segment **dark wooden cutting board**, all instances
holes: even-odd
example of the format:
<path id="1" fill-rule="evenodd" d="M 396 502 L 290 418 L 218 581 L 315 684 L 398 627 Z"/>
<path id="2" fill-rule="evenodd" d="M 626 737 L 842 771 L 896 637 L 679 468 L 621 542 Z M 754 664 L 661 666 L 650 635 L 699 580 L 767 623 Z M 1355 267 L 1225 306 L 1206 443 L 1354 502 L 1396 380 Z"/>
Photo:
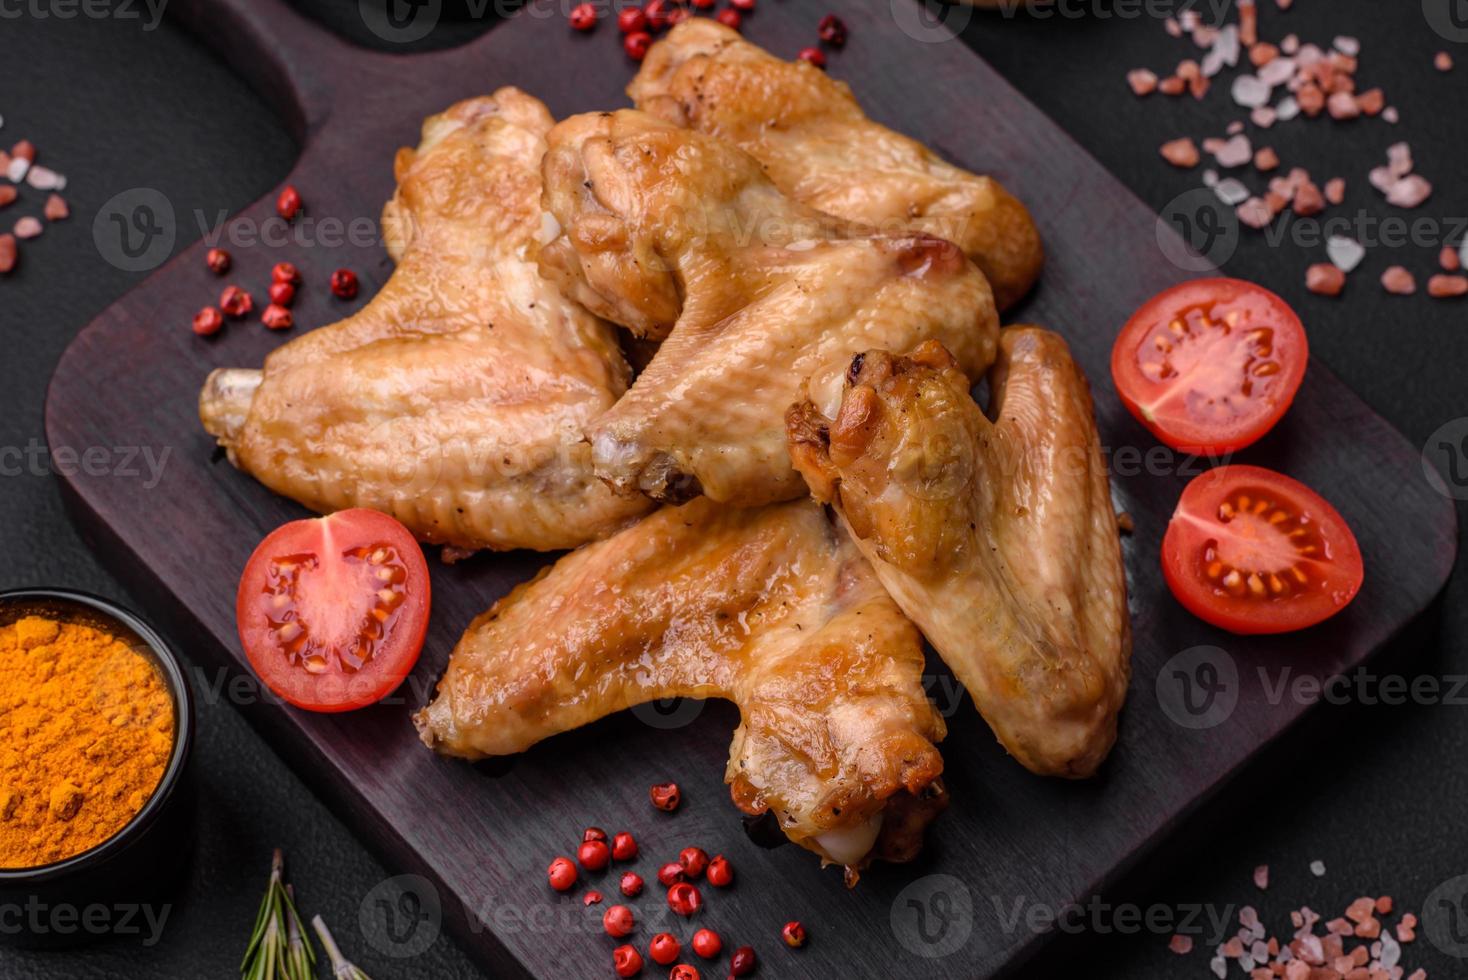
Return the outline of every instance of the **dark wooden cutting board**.
<path id="1" fill-rule="evenodd" d="M 1423 481 L 1419 453 L 1316 362 L 1285 423 L 1240 460 L 1280 468 L 1321 490 L 1354 525 L 1366 559 L 1367 582 L 1354 606 L 1322 627 L 1295 636 L 1245 639 L 1218 633 L 1182 612 L 1165 590 L 1156 559 L 1162 530 L 1194 462 L 1143 456 L 1154 444 L 1116 402 L 1106 363 L 1119 323 L 1153 291 L 1189 276 L 1163 258 L 1156 216 L 958 41 L 915 40 L 916 8 L 845 0 L 767 2 L 746 22 L 748 36 L 787 57 L 813 40 L 818 16 L 833 9 L 851 24 L 851 43 L 831 64 L 872 113 L 974 170 L 996 175 L 1034 209 L 1050 254 L 1043 284 L 1020 315 L 1064 331 L 1093 381 L 1104 442 L 1113 451 L 1117 504 L 1135 516 L 1136 534 L 1125 541 L 1136 639 L 1132 690 L 1117 750 L 1099 778 L 1079 785 L 1035 778 L 1007 759 L 945 669 L 934 663 L 932 692 L 949 714 L 946 776 L 953 802 L 917 865 L 871 870 L 853 892 L 796 847 L 762 851 L 746 837 L 721 781 L 735 711 L 723 702 L 688 708 L 690 723 L 649 723 L 629 714 L 553 740 L 512 761 L 477 767 L 437 758 L 419 744 L 407 717 L 426 697 L 460 631 L 473 617 L 547 559 L 530 554 L 488 555 L 450 567 L 434 561 L 435 617 L 424 660 L 396 702 L 340 717 L 306 714 L 244 695 L 226 682 L 246 676 L 234 628 L 233 595 L 242 564 L 264 533 L 303 512 L 218 460 L 194 413 L 199 383 L 217 365 L 255 366 L 283 338 L 250 322 L 206 343 L 190 334 L 188 321 L 222 286 L 203 266 L 204 242 L 180 254 L 84 329 L 62 358 L 48 394 L 47 429 L 51 447 L 145 447 L 170 453 L 158 486 L 79 471 L 63 484 L 82 532 L 198 667 L 202 713 L 225 696 L 241 704 L 277 748 L 396 871 L 425 875 L 438 895 L 446 924 L 495 976 L 610 977 L 610 941 L 578 902 L 551 894 L 543 876 L 550 857 L 570 851 L 587 823 L 638 832 L 645 876 L 689 842 L 729 855 L 737 866 L 737 887 L 710 895 L 705 919 L 732 945 L 754 943 L 767 977 L 989 976 L 1009 970 L 1044 939 L 1029 923 L 1032 908 L 1056 910 L 1103 887 L 1266 744 L 1306 712 L 1307 705 L 1271 697 L 1257 667 L 1321 678 L 1357 665 L 1425 606 L 1446 580 L 1456 545 L 1454 509 Z M 455 100 L 514 83 L 545 100 L 557 115 L 622 105 L 631 69 L 606 22 L 590 36 L 574 35 L 550 8 L 532 7 L 462 49 L 397 57 L 350 48 L 277 0 L 177 0 L 170 6 L 277 105 L 303 146 L 291 181 L 303 191 L 311 219 L 375 219 L 391 191 L 392 152 L 416 141 L 421 119 Z M 375 243 L 328 247 L 310 236 L 306 244 L 231 246 L 236 265 L 229 278 L 261 292 L 273 261 L 295 261 L 307 281 L 295 312 L 302 326 L 324 325 L 344 310 L 323 288 L 331 269 L 347 264 L 362 273 L 365 299 L 391 270 Z M 1177 683 L 1174 656 L 1203 644 L 1221 647 L 1238 676 L 1233 713 L 1213 728 L 1188 728 L 1171 720 L 1157 692 Z M 684 810 L 669 818 L 649 808 L 646 786 L 670 777 L 685 786 Z M 779 925 L 796 916 L 808 923 L 813 942 L 797 953 L 779 944 Z M 273 194 L 231 219 L 236 230 L 259 225 L 273 214 Z M 636 906 L 647 917 L 663 907 L 655 883 Z M 727 955 L 704 975 L 725 974 Z M 614 877 L 595 884 L 614 895 Z"/>

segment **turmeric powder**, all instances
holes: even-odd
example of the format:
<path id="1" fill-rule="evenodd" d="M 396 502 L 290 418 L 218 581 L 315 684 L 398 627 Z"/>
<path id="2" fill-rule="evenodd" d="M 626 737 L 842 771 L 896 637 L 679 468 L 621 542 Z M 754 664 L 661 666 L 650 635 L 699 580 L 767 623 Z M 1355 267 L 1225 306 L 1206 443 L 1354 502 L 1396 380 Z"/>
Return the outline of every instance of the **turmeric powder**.
<path id="1" fill-rule="evenodd" d="M 154 664 L 122 638 L 92 625 L 28 616 L 0 628 L 0 868 L 27 868 L 55 862 L 89 849 L 112 837 L 140 811 L 157 787 L 170 758 L 174 735 L 174 708 L 171 696 Z"/>

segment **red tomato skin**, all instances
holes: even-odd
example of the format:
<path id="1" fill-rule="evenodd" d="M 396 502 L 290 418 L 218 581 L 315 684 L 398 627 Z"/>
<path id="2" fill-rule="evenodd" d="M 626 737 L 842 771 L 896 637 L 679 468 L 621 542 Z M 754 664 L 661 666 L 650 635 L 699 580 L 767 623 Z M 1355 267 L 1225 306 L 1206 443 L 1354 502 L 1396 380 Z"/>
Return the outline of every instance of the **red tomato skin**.
<path id="1" fill-rule="evenodd" d="M 388 515 L 362 508 L 339 511 L 325 517 L 303 519 L 282 525 L 264 538 L 247 561 L 236 597 L 237 628 L 243 649 L 257 678 L 278 697 L 296 707 L 319 713 L 343 713 L 378 702 L 400 686 L 416 664 L 425 641 L 431 606 L 431 579 L 422 550 L 408 530 Z M 281 544 L 301 534 L 314 536 L 321 521 L 347 522 L 364 521 L 378 524 L 395 538 L 410 581 L 416 579 L 420 587 L 409 593 L 399 614 L 403 626 L 410 629 L 399 638 L 412 653 L 373 673 L 382 679 L 369 687 L 375 693 L 367 697 L 358 695 L 339 702 L 323 704 L 299 692 L 313 689 L 317 683 L 298 685 L 271 682 L 276 670 L 264 657 L 275 650 L 264 629 L 255 624 L 256 610 L 253 606 L 263 580 L 264 557 L 282 551 Z M 251 575 L 258 567 L 263 575 Z M 311 678 L 302 669 L 301 678 Z"/>
<path id="2" fill-rule="evenodd" d="M 1271 430 L 1287 412 L 1297 394 L 1308 363 L 1308 339 L 1297 315 L 1285 301 L 1270 291 L 1247 281 L 1222 277 L 1187 281 L 1158 293 L 1141 306 L 1128 320 L 1119 333 L 1112 350 L 1111 371 L 1118 397 L 1133 416 L 1159 441 L 1179 451 L 1214 458 L 1225 456 L 1254 444 Z M 1136 349 L 1143 337 L 1136 336 L 1142 325 L 1156 318 L 1162 309 L 1172 306 L 1185 306 L 1206 296 L 1251 295 L 1281 311 L 1288 344 L 1298 351 L 1290 353 L 1271 409 L 1237 433 L 1224 436 L 1203 431 L 1204 427 L 1183 425 L 1180 431 L 1173 431 L 1162 419 L 1151 417 L 1139 396 L 1142 389 L 1153 383 L 1142 377 L 1136 362 Z"/>
<path id="3" fill-rule="evenodd" d="M 1237 464 L 1219 467 L 1195 477 L 1186 488 L 1165 533 L 1161 550 L 1163 576 L 1174 598 L 1195 617 L 1237 635 L 1259 635 L 1292 632 L 1314 626 L 1336 615 L 1354 600 L 1364 581 L 1364 566 L 1359 545 L 1347 522 L 1329 502 L 1301 482 L 1267 468 Z M 1268 606 L 1241 607 L 1237 600 L 1221 600 L 1193 573 L 1190 548 L 1199 543 L 1178 518 L 1185 505 L 1212 501 L 1224 494 L 1216 492 L 1210 497 L 1208 491 L 1248 482 L 1264 484 L 1290 497 L 1290 502 L 1310 514 L 1318 525 L 1332 529 L 1332 565 L 1343 573 L 1334 598 L 1323 598 L 1310 603 L 1303 610 L 1298 604 L 1282 614 Z M 1196 486 L 1193 500 L 1187 499 Z"/>

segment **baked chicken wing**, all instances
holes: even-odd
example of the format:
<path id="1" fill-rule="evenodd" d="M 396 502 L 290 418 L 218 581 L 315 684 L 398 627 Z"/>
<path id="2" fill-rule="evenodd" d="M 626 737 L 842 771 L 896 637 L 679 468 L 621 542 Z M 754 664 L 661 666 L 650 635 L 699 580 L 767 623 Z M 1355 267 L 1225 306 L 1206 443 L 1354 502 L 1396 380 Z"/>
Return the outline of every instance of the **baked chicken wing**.
<path id="1" fill-rule="evenodd" d="M 399 188 L 382 215 L 387 247 L 399 264 L 390 280 L 365 308 L 347 319 L 305 335 L 270 354 L 262 370 L 222 369 L 211 374 L 199 399 L 202 421 L 240 467 L 273 489 L 320 512 L 366 506 L 394 515 L 425 541 L 472 549 L 561 549 L 603 536 L 650 505 L 614 494 L 593 475 L 581 427 L 614 404 L 630 378 L 613 329 L 566 298 L 539 275 L 533 247 L 542 227 L 540 164 L 552 118 L 542 103 L 511 87 L 489 96 L 463 101 L 426 121 L 418 150 L 401 149 L 394 164 Z"/>
<path id="2" fill-rule="evenodd" d="M 651 49 L 627 91 L 638 108 L 678 124 L 733 142 L 759 160 L 774 183 L 791 197 L 822 212 L 870 225 L 884 232 L 922 231 L 957 243 L 988 277 L 1000 310 L 1013 305 L 1033 287 L 1044 260 L 1039 233 L 1025 207 L 996 181 L 948 164 L 923 145 L 867 118 L 847 85 L 804 61 L 783 62 L 714 20 L 695 18 L 681 23 Z"/>
<path id="3" fill-rule="evenodd" d="M 625 397 L 587 427 L 596 472 L 620 490 L 678 502 L 702 492 L 715 500 L 751 506 L 805 494 L 784 447 L 783 415 L 808 377 L 812 395 L 833 411 L 846 365 L 854 353 L 877 346 L 905 349 L 931 337 L 942 341 L 968 375 L 978 377 L 992 361 L 998 327 L 991 291 L 984 277 L 953 244 L 927 235 L 877 236 L 788 200 L 766 177 L 757 161 L 731 144 L 627 110 L 571 117 L 552 130 L 544 166 L 546 205 L 554 220 L 553 237 L 541 251 L 542 267 L 565 291 L 591 309 L 643 336 L 667 337 Z"/>
<path id="4" fill-rule="evenodd" d="M 1004 329 L 990 382 L 992 422 L 970 397 L 968 380 L 941 345 L 927 342 L 905 358 L 874 350 L 855 359 L 839 414 L 830 422 L 809 402 L 792 407 L 788 419 L 792 454 L 817 498 L 834 503 L 886 588 L 962 681 L 1003 745 L 1026 767 L 1038 773 L 1080 777 L 1094 772 L 1114 743 L 1118 714 L 1129 680 L 1130 628 L 1118 532 L 1086 381 L 1060 336 L 1032 326 Z"/>
<path id="5" fill-rule="evenodd" d="M 725 775 L 736 805 L 749 815 L 772 811 L 788 838 L 853 872 L 872 858 L 907 860 L 920 848 L 923 828 L 946 804 L 936 743 L 944 737 L 944 722 L 923 693 L 923 650 L 918 632 L 890 599 L 851 540 L 809 499 L 754 509 L 727 508 L 702 497 L 681 507 L 666 507 L 605 541 L 585 546 L 563 558 L 541 577 L 516 589 L 473 623 L 453 652 L 434 701 L 414 718 L 424 741 L 441 753 L 473 759 L 521 752 L 541 740 L 641 703 L 678 696 L 729 698 L 742 712 Z"/>

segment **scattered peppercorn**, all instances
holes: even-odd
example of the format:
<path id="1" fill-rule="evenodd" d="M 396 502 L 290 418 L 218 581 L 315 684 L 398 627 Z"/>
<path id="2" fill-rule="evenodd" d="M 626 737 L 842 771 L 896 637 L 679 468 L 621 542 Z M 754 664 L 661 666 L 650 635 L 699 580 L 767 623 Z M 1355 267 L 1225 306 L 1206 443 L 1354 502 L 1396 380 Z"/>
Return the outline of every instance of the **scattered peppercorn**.
<path id="1" fill-rule="evenodd" d="M 684 868 L 679 862 L 668 862 L 659 867 L 657 874 L 658 882 L 667 888 L 679 882 L 685 880 Z"/>
<path id="2" fill-rule="evenodd" d="M 638 873 L 627 871 L 621 877 L 619 886 L 622 893 L 628 897 L 634 897 L 640 894 L 644 888 L 644 880 Z"/>
<path id="3" fill-rule="evenodd" d="M 706 959 L 715 959 L 722 950 L 722 941 L 720 936 L 711 929 L 703 928 L 696 931 L 691 940 L 691 946 L 696 954 Z"/>
<path id="4" fill-rule="evenodd" d="M 634 917 L 632 912 L 627 906 L 619 904 L 608 907 L 603 914 L 603 925 L 606 932 L 614 938 L 622 938 L 630 934 L 634 927 Z"/>
<path id="5" fill-rule="evenodd" d="M 635 31 L 625 35 L 623 45 L 625 54 L 632 60 L 639 62 L 643 60 L 652 42 L 651 35 L 645 31 Z"/>
<path id="6" fill-rule="evenodd" d="M 657 809 L 669 812 L 676 810 L 681 802 L 681 795 L 678 785 L 674 782 L 654 784 L 650 789 L 650 797 L 653 804 Z"/>
<path id="7" fill-rule="evenodd" d="M 216 275 L 222 275 L 228 271 L 231 265 L 231 256 L 225 249 L 215 247 L 208 250 L 205 258 L 207 267 Z"/>
<path id="8" fill-rule="evenodd" d="M 617 22 L 620 33 L 627 34 L 647 30 L 647 16 L 639 7 L 628 7 L 618 13 Z"/>
<path id="9" fill-rule="evenodd" d="M 270 330 L 283 330 L 291 328 L 294 324 L 293 316 L 287 308 L 275 303 L 270 303 L 262 313 L 262 323 Z"/>
<path id="10" fill-rule="evenodd" d="M 593 841 L 607 842 L 608 838 L 606 832 L 598 827 L 593 826 L 585 829 L 583 833 L 582 842 Z"/>
<path id="11" fill-rule="evenodd" d="M 809 46 L 802 49 L 798 54 L 798 59 L 811 64 L 818 68 L 824 68 L 826 65 L 826 57 L 824 53 L 819 47 Z"/>
<path id="12" fill-rule="evenodd" d="M 351 300 L 357 296 L 359 288 L 358 278 L 350 269 L 342 268 L 333 272 L 330 279 L 330 288 L 333 295 L 342 300 Z"/>
<path id="13" fill-rule="evenodd" d="M 679 882 L 672 885 L 668 890 L 667 900 L 669 907 L 677 914 L 688 918 L 701 910 L 702 904 L 701 896 L 697 888 L 686 882 Z"/>
<path id="14" fill-rule="evenodd" d="M 669 0 L 649 0 L 643 7 L 649 31 L 659 31 L 667 27 L 670 10 Z"/>
<path id="15" fill-rule="evenodd" d="M 240 318 L 253 311 L 253 301 L 249 293 L 237 286 L 232 285 L 227 287 L 222 291 L 219 304 L 220 309 L 224 314 L 233 318 Z"/>
<path id="16" fill-rule="evenodd" d="M 677 964 L 669 974 L 669 980 L 700 980 L 699 972 L 693 966 L 686 964 Z"/>
<path id="17" fill-rule="evenodd" d="M 293 220 L 299 213 L 302 207 L 302 199 L 298 191 L 291 185 L 287 185 L 280 193 L 277 199 L 276 208 L 279 215 L 287 221 Z"/>
<path id="18" fill-rule="evenodd" d="M 548 877 L 551 887 L 557 891 L 564 892 L 573 887 L 577 879 L 577 870 L 571 860 L 565 857 L 557 857 L 550 864 L 548 868 Z"/>
<path id="19" fill-rule="evenodd" d="M 823 43 L 835 48 L 842 48 L 846 42 L 848 35 L 847 27 L 841 18 L 833 14 L 828 14 L 821 19 L 818 26 L 818 36 Z"/>
<path id="20" fill-rule="evenodd" d="M 612 841 L 612 854 L 614 859 L 618 861 L 627 861 L 635 859 L 638 855 L 639 849 L 635 839 L 632 834 L 625 831 L 616 833 Z"/>
<path id="21" fill-rule="evenodd" d="M 755 953 L 751 946 L 741 946 L 733 952 L 730 962 L 730 972 L 733 977 L 740 977 L 752 974 L 757 964 Z"/>
<path id="22" fill-rule="evenodd" d="M 596 840 L 584 841 L 578 848 L 577 857 L 578 862 L 585 868 L 589 870 L 602 870 L 607 866 L 610 860 L 610 850 L 604 841 Z"/>
<path id="23" fill-rule="evenodd" d="M 649 945 L 649 954 L 653 961 L 664 966 L 669 965 L 676 961 L 681 954 L 681 944 L 671 933 L 663 932 L 654 936 Z"/>
<path id="24" fill-rule="evenodd" d="M 288 282 L 273 282 L 268 289 L 268 293 L 271 303 L 289 307 L 293 301 L 295 293 L 295 286 Z"/>
<path id="25" fill-rule="evenodd" d="M 707 868 L 709 859 L 705 851 L 697 847 L 683 848 L 679 855 L 679 863 L 689 878 L 696 879 L 702 876 Z"/>
<path id="26" fill-rule="evenodd" d="M 202 309 L 193 317 L 192 329 L 198 336 L 210 336 L 215 334 L 222 328 L 224 321 L 223 316 L 218 308 L 210 306 Z"/>
<path id="27" fill-rule="evenodd" d="M 585 895 L 583 899 L 583 905 L 589 906 L 603 902 L 603 896 L 599 891 L 593 890 L 589 890 Z"/>
<path id="28" fill-rule="evenodd" d="M 640 954 L 632 945 L 623 945 L 614 950 L 613 954 L 615 971 L 618 976 L 625 978 L 634 976 L 642 970 L 643 962 Z"/>
<path id="29" fill-rule="evenodd" d="M 742 16 L 737 10 L 731 9 L 725 9 L 719 11 L 716 15 L 715 19 L 720 23 L 734 30 L 738 31 L 742 24 Z"/>
<path id="30" fill-rule="evenodd" d="M 273 282 L 281 282 L 295 284 L 299 282 L 301 277 L 299 271 L 295 265 L 289 262 L 278 262 L 272 268 L 271 278 Z"/>
<path id="31" fill-rule="evenodd" d="M 587 32 L 593 30 L 598 20 L 597 11 L 592 3 L 581 3 L 570 10 L 569 21 L 572 28 L 578 31 Z"/>
<path id="32" fill-rule="evenodd" d="M 798 921 L 791 921 L 784 926 L 781 933 L 782 938 L 787 945 L 792 948 L 799 948 L 805 945 L 807 938 L 805 927 Z"/>
<path id="33" fill-rule="evenodd" d="M 711 860 L 707 869 L 707 882 L 716 887 L 726 887 L 732 883 L 733 879 L 732 865 L 725 856 L 719 855 Z"/>

